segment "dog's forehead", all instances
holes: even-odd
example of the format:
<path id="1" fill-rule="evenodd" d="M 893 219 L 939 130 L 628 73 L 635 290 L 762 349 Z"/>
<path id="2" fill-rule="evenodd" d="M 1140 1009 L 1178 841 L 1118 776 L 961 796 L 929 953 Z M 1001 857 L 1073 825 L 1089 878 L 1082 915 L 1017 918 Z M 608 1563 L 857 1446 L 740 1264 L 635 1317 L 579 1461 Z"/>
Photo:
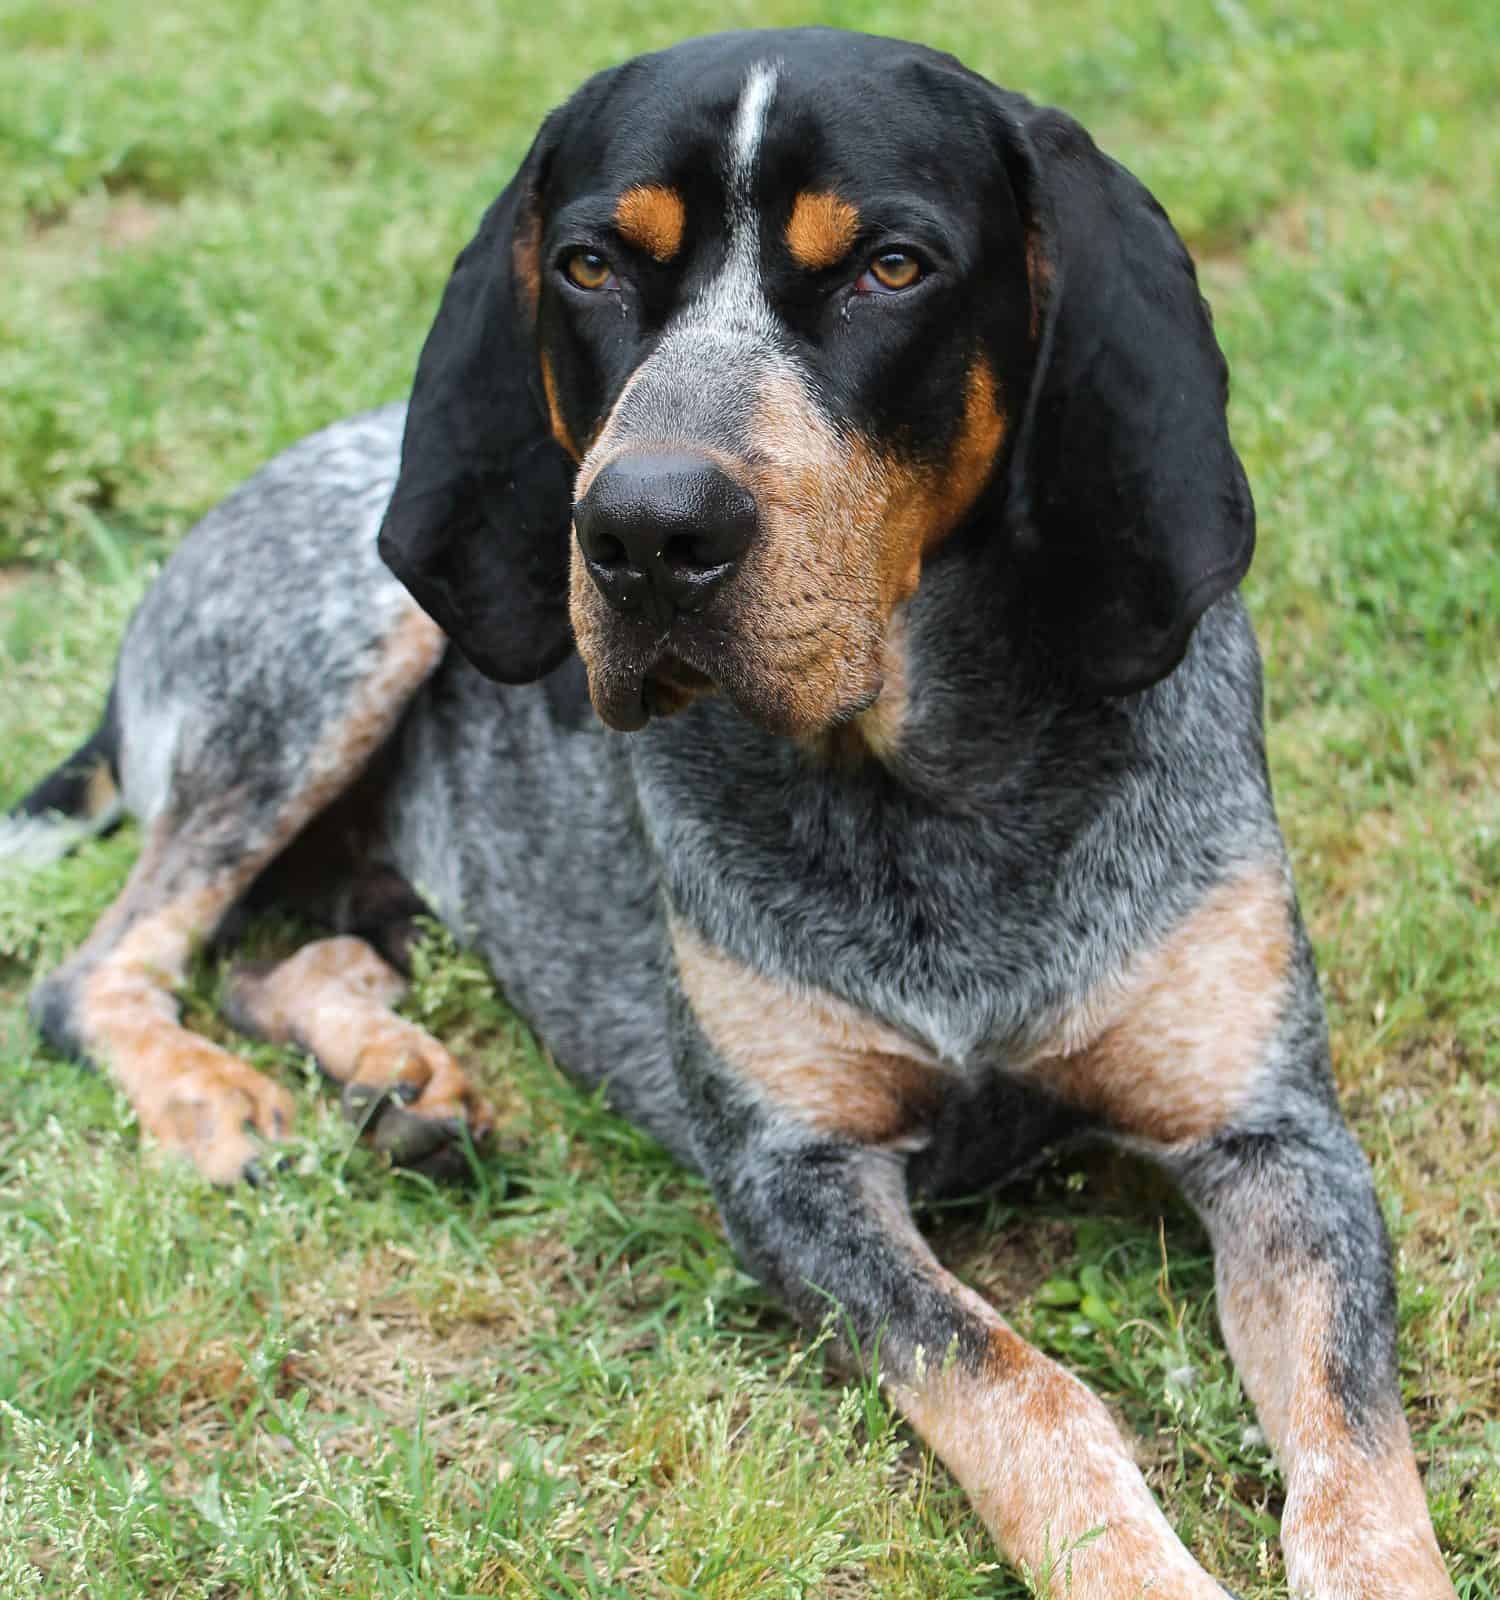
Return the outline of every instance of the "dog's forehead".
<path id="1" fill-rule="evenodd" d="M 790 197 L 802 189 L 832 190 L 855 200 L 865 193 L 964 191 L 965 168 L 987 152 L 981 82 L 945 56 L 904 42 L 821 29 L 799 29 L 714 36 L 627 63 L 576 102 L 561 131 L 554 168 L 555 199 L 564 204 L 583 195 L 616 196 L 644 186 L 664 186 L 707 203 L 726 203 L 731 189 L 751 187 L 758 202 Z"/>

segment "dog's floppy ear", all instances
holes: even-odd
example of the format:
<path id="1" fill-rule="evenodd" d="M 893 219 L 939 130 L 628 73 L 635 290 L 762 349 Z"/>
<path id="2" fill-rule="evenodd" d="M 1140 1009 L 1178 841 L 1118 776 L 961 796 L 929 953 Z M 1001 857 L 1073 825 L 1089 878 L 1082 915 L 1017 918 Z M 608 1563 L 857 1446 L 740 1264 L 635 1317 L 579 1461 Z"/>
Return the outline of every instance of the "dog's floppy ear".
<path id="1" fill-rule="evenodd" d="M 1245 575 L 1254 547 L 1254 509 L 1246 478 L 1227 433 L 1227 371 L 1187 250 L 1152 195 L 1066 115 L 1002 94 L 1005 157 L 1026 233 L 1037 363 L 1011 459 L 1007 514 L 1024 567 L 1035 583 L 1044 622 L 1080 687 L 1093 694 L 1125 694 L 1157 682 L 1179 663 L 1201 614 Z"/>
<path id="2" fill-rule="evenodd" d="M 550 432 L 540 386 L 535 330 L 537 282 L 537 195 L 558 113 L 553 113 L 515 178 L 485 214 L 474 240 L 459 254 L 419 361 L 406 422 L 399 476 L 378 538 L 381 557 L 481 673 L 504 682 L 529 682 L 552 670 L 573 648 L 567 609 L 567 574 L 573 466 Z"/>

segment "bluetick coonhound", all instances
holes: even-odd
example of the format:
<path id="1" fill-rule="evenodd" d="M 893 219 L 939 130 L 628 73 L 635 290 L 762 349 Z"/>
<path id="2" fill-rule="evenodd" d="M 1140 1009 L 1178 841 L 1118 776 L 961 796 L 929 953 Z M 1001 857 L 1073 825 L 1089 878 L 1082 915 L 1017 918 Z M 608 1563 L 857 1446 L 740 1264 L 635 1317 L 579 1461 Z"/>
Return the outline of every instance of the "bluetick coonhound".
<path id="1" fill-rule="evenodd" d="M 1283 1538 L 1292 1590 L 1323 1600 L 1450 1596 L 1398 1398 L 1392 1262 L 1368 1167 L 1336 1108 L 1323 1009 L 1266 778 L 1257 647 L 1236 589 L 1253 551 L 1253 502 L 1226 428 L 1226 369 L 1187 253 L 1158 204 L 1076 124 L 915 45 L 815 29 L 706 38 L 598 74 L 553 115 L 453 268 L 409 400 L 338 424 L 288 450 L 201 520 L 129 625 L 102 726 L 11 818 L 12 854 L 127 809 L 143 822 L 144 850 L 121 897 L 33 1003 L 44 1036 L 112 1073 L 152 1136 L 226 1182 L 293 1121 L 288 1091 L 180 1025 L 173 991 L 193 948 L 246 906 L 293 902 L 334 934 L 232 984 L 237 1026 L 311 1051 L 396 1159 L 439 1169 L 493 1114 L 445 1047 L 393 1011 L 411 915 L 426 905 L 478 951 L 561 1064 L 708 1176 L 739 1254 L 802 1318 L 819 1323 L 833 1298 L 902 1410 L 964 1485 L 1006 1555 L 1033 1568 L 1089 1531 L 1071 1570 L 1079 1600 L 1220 1594 L 1162 1517 L 1106 1408 L 939 1264 L 913 1223 L 908 1201 L 996 1184 L 1060 1141 L 1092 1134 L 1149 1154 L 1179 1182 L 1212 1235 L 1223 1333 L 1287 1477 Z"/>

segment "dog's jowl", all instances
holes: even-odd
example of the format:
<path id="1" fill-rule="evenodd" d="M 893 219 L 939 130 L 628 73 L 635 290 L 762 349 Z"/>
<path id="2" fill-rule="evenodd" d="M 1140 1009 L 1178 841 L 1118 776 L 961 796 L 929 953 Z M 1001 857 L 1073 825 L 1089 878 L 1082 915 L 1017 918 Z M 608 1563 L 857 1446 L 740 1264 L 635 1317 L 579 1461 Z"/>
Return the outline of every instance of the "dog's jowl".
<path id="1" fill-rule="evenodd" d="M 1367 1165 L 1336 1110 L 1319 990 L 1267 784 L 1257 649 L 1236 589 L 1253 552 L 1253 502 L 1226 428 L 1226 372 L 1188 256 L 1159 205 L 1078 126 L 924 48 L 819 29 L 701 39 L 598 75 L 552 116 L 452 270 L 408 402 L 339 423 L 279 456 L 192 531 L 129 626 L 102 726 L 6 825 L 13 850 L 69 841 L 126 807 L 145 839 L 131 882 L 82 948 L 34 997 L 42 1032 L 119 1080 L 148 1134 L 228 1183 L 291 1127 L 292 1096 L 180 1024 L 173 992 L 192 947 L 250 907 L 288 903 L 330 937 L 228 989 L 237 1026 L 311 1049 L 395 1158 L 442 1169 L 494 1118 L 441 1043 L 391 1014 L 413 915 L 426 907 L 479 952 L 561 1065 L 707 1175 L 742 1259 L 810 1325 L 839 1303 L 852 1359 L 878 1349 L 881 1381 L 965 1487 L 1006 1555 L 1036 1572 L 1070 1546 L 1072 1591 L 1085 1600 L 1220 1593 L 1168 1526 L 1103 1404 L 941 1267 L 911 1219 L 910 1201 L 993 1185 L 1066 1139 L 1119 1140 L 1177 1179 L 1213 1238 L 1223 1333 L 1287 1479 L 1283 1538 L 1292 1589 L 1325 1600 L 1449 1596 L 1398 1398 L 1391 1257 Z"/>

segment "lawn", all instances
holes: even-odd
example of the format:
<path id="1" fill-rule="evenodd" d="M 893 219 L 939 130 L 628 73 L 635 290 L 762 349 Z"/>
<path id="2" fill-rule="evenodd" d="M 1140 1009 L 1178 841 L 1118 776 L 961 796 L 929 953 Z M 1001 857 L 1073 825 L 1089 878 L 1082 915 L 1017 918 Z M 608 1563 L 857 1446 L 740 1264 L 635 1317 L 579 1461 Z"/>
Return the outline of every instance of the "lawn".
<path id="1" fill-rule="evenodd" d="M 1500 11 L 1491 0 L 1033 0 L 724 4 L 559 0 L 536 22 L 472 0 L 0 2 L 0 805 L 91 728 L 128 609 L 191 520 L 273 450 L 332 418 L 402 393 L 450 260 L 549 108 L 592 68 L 714 26 L 820 20 L 919 37 L 1080 118 L 1161 197 L 1196 254 L 1234 375 L 1233 427 L 1260 505 L 1261 547 L 1246 587 L 1268 661 L 1271 766 L 1329 999 L 1343 1100 L 1372 1159 L 1399 1252 L 1403 1385 L 1440 1537 L 1462 1597 L 1500 1597 L 1500 275 Z M 129 829 L 0 894 L 0 1585 L 4 1596 L 892 1596 L 1020 1596 L 958 1492 L 870 1390 L 849 1386 L 734 1264 L 703 1186 L 559 1078 L 469 959 L 433 938 L 411 1004 L 474 1067 L 507 1113 L 500 1143 L 467 1189 L 435 1189 L 361 1148 L 295 1052 L 247 1049 L 300 1092 L 291 1166 L 264 1187 L 225 1194 L 150 1156 L 110 1087 L 41 1051 L 24 1020 L 23 992 L 111 899 L 137 847 Z M 1276 1533 L 1281 1487 L 1218 1342 L 1204 1237 L 1155 1176 L 1125 1159 L 1072 1159 L 1023 1187 L 928 1218 L 942 1256 L 1103 1393 L 1129 1425 L 1168 1514 L 1201 1559 L 1249 1600 L 1284 1592 Z M 204 964 L 187 994 L 188 1016 L 210 1032 L 218 973 Z"/>

